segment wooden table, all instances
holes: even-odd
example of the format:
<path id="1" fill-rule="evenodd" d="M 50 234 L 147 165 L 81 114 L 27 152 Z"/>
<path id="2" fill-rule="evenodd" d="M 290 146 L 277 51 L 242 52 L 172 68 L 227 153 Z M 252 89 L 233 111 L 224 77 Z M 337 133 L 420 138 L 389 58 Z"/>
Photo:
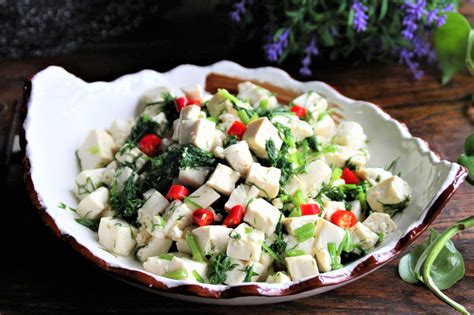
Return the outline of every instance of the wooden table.
<path id="1" fill-rule="evenodd" d="M 238 313 L 242 312 L 283 314 L 292 313 L 335 312 L 365 313 L 370 312 L 409 313 L 445 313 L 453 311 L 421 285 L 408 285 L 400 280 L 397 273 L 398 258 L 370 275 L 352 284 L 319 296 L 268 306 L 234 307 L 222 307 L 192 304 L 161 297 L 125 284 L 109 276 L 84 260 L 63 242 L 56 239 L 42 221 L 30 203 L 23 186 L 20 156 L 13 155 L 6 187 L 2 191 L 1 221 L 0 234 L 2 241 L 2 267 L 0 271 L 0 310 L 2 314 L 27 312 L 55 314 L 59 313 L 120 312 L 154 313 L 161 312 Z M 454 161 L 461 152 L 465 137 L 474 131 L 471 96 L 474 91 L 474 78 L 459 74 L 448 86 L 440 87 L 438 73 L 432 71 L 415 83 L 402 65 L 377 65 L 353 67 L 341 65 L 320 65 L 312 79 L 326 81 L 348 97 L 370 101 L 377 104 L 394 117 L 406 124 L 414 136 L 423 137 L 443 159 Z M 78 52 L 59 57 L 0 62 L 0 114 L 1 138 L 5 136 L 12 102 L 20 96 L 24 79 L 48 65 L 57 64 L 87 80 L 111 80 L 123 74 L 149 68 L 165 71 L 181 63 L 209 64 L 222 59 L 230 59 L 251 67 L 265 64 L 251 46 L 238 50 L 225 46 L 212 39 L 196 47 L 192 53 L 167 49 L 171 47 L 182 47 L 185 42 L 178 40 L 172 41 L 157 41 L 145 44 L 113 44 L 89 46 Z M 455 238 L 455 244 L 465 257 L 466 277 L 446 293 L 452 298 L 474 311 L 474 258 L 473 247 L 474 231 L 470 230 Z M 458 220 L 473 214 L 472 207 L 474 188 L 464 184 L 432 226 L 437 229 L 443 229 Z M 462 9 L 473 20 L 474 4 Z M 290 73 L 297 73 L 290 65 Z"/>

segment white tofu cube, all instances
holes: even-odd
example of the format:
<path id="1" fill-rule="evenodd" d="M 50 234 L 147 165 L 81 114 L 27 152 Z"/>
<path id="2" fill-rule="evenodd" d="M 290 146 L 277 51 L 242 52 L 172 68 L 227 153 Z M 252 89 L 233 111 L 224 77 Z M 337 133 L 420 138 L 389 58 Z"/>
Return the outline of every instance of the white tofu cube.
<path id="1" fill-rule="evenodd" d="M 251 225 L 256 228 L 264 232 L 268 236 L 273 234 L 281 216 L 283 217 L 282 213 L 276 208 L 271 204 L 263 199 L 257 198 L 250 203 L 247 207 L 243 220 Z"/>
<path id="2" fill-rule="evenodd" d="M 115 177 L 116 172 L 118 165 L 116 161 L 113 161 L 107 165 L 103 172 L 101 181 L 106 185 L 109 187 L 111 186 Z"/>
<path id="3" fill-rule="evenodd" d="M 272 118 L 272 123 L 279 123 L 287 127 L 291 130 L 291 134 L 297 142 L 304 140 L 304 139 L 313 135 L 313 128 L 306 122 L 300 119 L 296 116 L 279 115 Z"/>
<path id="4" fill-rule="evenodd" d="M 355 216 L 358 222 L 359 221 L 363 221 L 363 216 L 361 204 L 359 200 L 355 200 L 350 202 L 351 208 L 351 210 L 350 210 Z"/>
<path id="5" fill-rule="evenodd" d="M 123 147 L 116 153 L 115 158 L 116 160 L 122 164 L 127 166 L 138 172 L 142 169 L 146 162 L 146 160 L 144 157 L 144 153 L 140 151 L 137 147 Z"/>
<path id="6" fill-rule="evenodd" d="M 217 92 L 206 104 L 206 106 L 209 112 L 213 117 L 217 117 L 224 112 L 228 104 L 230 107 L 232 107 L 232 103 L 225 97 L 218 93 Z"/>
<path id="7" fill-rule="evenodd" d="M 81 171 L 77 176 L 75 180 L 75 184 L 74 191 L 75 194 L 78 199 L 82 199 L 84 198 L 94 191 L 104 183 L 102 179 L 105 169 L 106 168 L 101 168 L 97 169 L 94 169 Z"/>
<path id="8" fill-rule="evenodd" d="M 181 88 L 181 90 L 185 95 L 188 99 L 195 100 L 202 100 L 204 96 L 204 91 L 201 85 L 199 84 L 195 84 L 197 85 L 188 86 Z"/>
<path id="9" fill-rule="evenodd" d="M 267 108 L 275 108 L 278 104 L 276 97 L 272 95 L 270 91 L 252 83 L 248 81 L 238 84 L 238 98 L 242 99 L 247 101 L 253 105 L 253 107 L 258 107 L 263 104 L 266 104 Z"/>
<path id="10" fill-rule="evenodd" d="M 336 201 L 325 200 L 323 201 L 324 209 L 324 218 L 329 221 L 330 221 L 332 215 L 338 210 L 346 210 L 346 208 L 344 202 Z"/>
<path id="11" fill-rule="evenodd" d="M 100 217 L 102 213 L 108 206 L 109 191 L 106 187 L 101 187 L 96 190 L 80 201 L 76 211 L 80 217 L 94 220 Z"/>
<path id="12" fill-rule="evenodd" d="M 201 250 L 205 255 L 210 255 L 225 252 L 229 241 L 230 240 L 229 235 L 234 229 L 221 225 L 209 225 L 196 228 L 192 232 L 196 237 L 196 239 Z"/>
<path id="13" fill-rule="evenodd" d="M 186 239 L 180 239 L 176 241 L 176 246 L 179 252 L 186 254 L 191 255 L 192 253 L 191 249 L 190 249 Z"/>
<path id="14" fill-rule="evenodd" d="M 357 172 L 357 175 L 362 178 L 368 181 L 371 185 L 375 185 L 393 176 L 390 172 L 382 168 L 363 168 Z"/>
<path id="15" fill-rule="evenodd" d="M 149 257 L 156 256 L 163 254 L 168 252 L 172 244 L 172 240 L 167 238 L 160 238 L 152 237 L 148 243 L 143 247 L 138 250 L 136 255 L 138 259 L 142 262 L 146 261 Z"/>
<path id="16" fill-rule="evenodd" d="M 304 183 L 307 188 L 308 192 L 311 196 L 316 196 L 321 188 L 323 184 L 328 183 L 331 177 L 332 171 L 330 167 L 322 160 L 317 160 L 308 164 L 306 168 L 306 173 L 300 174 L 298 176 L 300 180 Z"/>
<path id="17" fill-rule="evenodd" d="M 260 260 L 262 251 L 261 244 L 265 237 L 264 233 L 252 228 L 246 224 L 242 223 L 229 235 L 231 239 L 229 240 L 226 253 L 229 257 L 242 260 L 258 262 Z"/>
<path id="18" fill-rule="evenodd" d="M 295 281 L 312 276 L 315 276 L 319 274 L 319 272 L 316 261 L 311 255 L 300 255 L 302 256 L 286 257 L 285 259 L 289 274 L 292 280 Z"/>
<path id="19" fill-rule="evenodd" d="M 128 136 L 131 130 L 131 125 L 129 121 L 114 119 L 108 131 L 112 137 L 114 141 L 116 147 L 121 147 L 124 143 Z"/>
<path id="20" fill-rule="evenodd" d="M 113 158 L 113 150 L 115 150 L 115 144 L 113 138 L 106 132 L 102 130 L 95 129 L 90 132 L 80 146 L 77 152 L 77 155 L 81 163 L 82 170 L 93 169 L 99 168 L 104 166 L 111 162 Z"/>
<path id="21" fill-rule="evenodd" d="M 317 215 L 304 215 L 306 216 L 292 217 L 284 218 L 282 219 L 282 223 L 289 234 L 295 235 L 295 230 L 309 223 L 313 223 L 317 224 L 318 220 L 321 218 Z"/>
<path id="22" fill-rule="evenodd" d="M 157 275 L 161 276 L 167 273 L 169 270 L 170 261 L 165 259 L 161 259 L 161 258 L 154 256 L 156 257 L 149 257 L 143 264 L 144 269 L 149 272 Z"/>
<path id="23" fill-rule="evenodd" d="M 171 95 L 171 90 L 167 87 L 163 86 L 159 86 L 146 91 L 143 93 L 139 100 L 138 106 L 136 111 L 138 115 L 142 113 L 146 110 L 154 114 L 149 116 L 154 116 L 160 112 L 161 108 L 159 104 L 155 105 L 151 105 L 152 103 L 156 103 L 164 101 L 163 95 L 166 93 L 170 93 Z"/>
<path id="24" fill-rule="evenodd" d="M 355 225 L 350 228 L 351 238 L 353 243 L 361 245 L 363 249 L 368 250 L 374 247 L 378 240 L 379 239 L 377 234 L 372 231 L 366 226 L 362 223 L 358 221 Z"/>
<path id="25" fill-rule="evenodd" d="M 322 112 L 326 110 L 328 106 L 327 102 L 322 96 L 315 92 L 311 91 L 308 92 L 303 94 L 294 99 L 291 103 L 298 106 L 303 107 L 309 110 L 309 111 L 313 111 Z"/>
<path id="26" fill-rule="evenodd" d="M 283 272 L 279 271 L 272 275 L 269 275 L 266 280 L 267 283 L 286 283 L 291 282 L 291 278 Z"/>
<path id="27" fill-rule="evenodd" d="M 337 132 L 333 139 L 334 143 L 343 146 L 347 146 L 356 149 L 356 150 L 365 147 L 366 145 L 367 138 L 362 127 L 359 123 L 351 121 L 342 121 L 337 128 Z"/>
<path id="28" fill-rule="evenodd" d="M 310 238 L 302 242 L 299 242 L 297 238 L 295 236 L 291 235 L 285 235 L 285 240 L 287 244 L 286 247 L 286 251 L 293 250 L 301 250 L 305 252 L 305 254 L 312 255 L 313 255 L 315 238 L 313 237 Z"/>
<path id="29" fill-rule="evenodd" d="M 403 209 L 408 205 L 412 194 L 412 189 L 404 180 L 397 176 L 393 176 L 388 178 L 376 185 L 368 189 L 367 194 L 367 202 L 374 211 L 383 212 L 388 212 L 391 214 Z"/>
<path id="30" fill-rule="evenodd" d="M 238 185 L 235 190 L 233 190 L 228 200 L 225 204 L 224 208 L 228 211 L 233 207 L 236 205 L 240 205 L 244 207 L 245 208 L 250 201 L 251 200 L 257 197 L 259 193 L 259 189 L 252 185 L 252 186 L 247 185 L 243 184 Z"/>
<path id="31" fill-rule="evenodd" d="M 114 253 L 115 254 L 123 256 L 128 256 L 132 252 L 136 245 L 135 236 L 137 232 L 136 228 L 135 228 L 125 221 L 121 219 L 109 217 L 102 217 L 100 221 L 98 233 L 98 237 L 100 245 L 105 249 Z"/>
<path id="32" fill-rule="evenodd" d="M 246 177 L 253 162 L 253 158 L 248 145 L 246 141 L 241 141 L 229 146 L 224 150 L 224 154 L 225 158 L 229 164 L 235 171 L 239 172 L 242 177 Z"/>
<path id="33" fill-rule="evenodd" d="M 207 185 L 203 185 L 191 194 L 190 194 L 185 202 L 191 210 L 195 210 L 201 208 L 205 209 L 211 206 L 215 201 L 219 199 L 220 196 L 214 189 Z"/>
<path id="34" fill-rule="evenodd" d="M 137 247 L 142 247 L 146 245 L 152 237 L 152 235 L 148 232 L 144 226 L 140 226 L 138 229 L 135 239 L 137 243 Z M 103 215 L 106 216 L 110 216 L 108 215 Z"/>
<path id="35" fill-rule="evenodd" d="M 181 168 L 179 169 L 179 173 L 178 180 L 185 185 L 188 186 L 195 188 L 200 187 L 205 181 L 210 171 L 210 167 L 199 167 L 193 168 L 187 167 L 189 168 Z"/>
<path id="36" fill-rule="evenodd" d="M 325 161 L 330 165 L 333 165 L 337 167 L 343 167 L 347 165 L 347 163 L 354 166 L 358 169 L 364 167 L 367 162 L 369 158 L 368 151 L 361 149 L 362 150 L 357 150 L 350 147 L 342 146 L 337 146 L 337 150 L 334 152 L 325 153 L 324 156 Z"/>
<path id="37" fill-rule="evenodd" d="M 181 121 L 186 120 L 194 120 L 194 121 L 198 120 L 201 112 L 201 110 L 200 106 L 196 105 L 189 105 L 181 109 L 180 113 L 180 117 L 179 115 Z"/>
<path id="38" fill-rule="evenodd" d="M 204 118 L 200 118 L 196 120 L 181 120 L 179 124 L 180 131 L 179 132 L 179 144 L 188 144 L 190 143 L 204 150 L 209 151 L 213 150 L 216 128 L 216 123 Z"/>
<path id="39" fill-rule="evenodd" d="M 287 183 L 284 188 L 287 193 L 291 195 L 293 195 L 296 191 L 301 190 L 302 193 L 305 197 L 308 193 L 308 189 L 305 183 L 296 175 L 292 175 Z"/>
<path id="40" fill-rule="evenodd" d="M 379 213 L 375 212 L 371 214 L 370 214 L 366 220 L 362 223 L 366 226 L 372 231 L 376 233 L 382 233 L 385 235 L 389 234 L 395 231 L 397 227 L 395 223 L 388 214 L 384 213 Z"/>
<path id="41" fill-rule="evenodd" d="M 166 236 L 174 240 L 181 238 L 182 234 L 175 230 L 177 229 L 181 231 L 186 227 L 192 224 L 192 216 L 193 212 L 186 204 L 176 201 L 171 203 L 165 211 L 163 218 L 167 221 L 163 229 Z"/>
<path id="42" fill-rule="evenodd" d="M 224 284 L 230 285 L 233 284 L 238 284 L 243 282 L 245 278 L 246 274 L 245 269 L 245 264 L 244 262 L 237 259 L 231 259 L 231 263 L 233 266 L 233 268 L 226 272 L 226 278 L 224 282 Z"/>
<path id="43" fill-rule="evenodd" d="M 181 120 L 179 118 L 173 121 L 173 129 L 172 140 L 175 142 L 179 142 L 180 140 L 180 131 L 181 127 L 180 124 Z M 192 120 L 191 119 L 189 123 L 191 124 Z M 188 140 L 182 140 L 185 141 L 190 141 Z"/>
<path id="44" fill-rule="evenodd" d="M 198 273 L 202 279 L 207 279 L 207 263 L 203 262 L 198 262 L 188 258 L 174 256 L 171 261 L 169 267 L 169 272 L 176 270 L 182 269 L 186 270 L 188 275 L 184 280 L 190 280 L 195 281 L 197 280 L 193 273 L 194 272 Z"/>
<path id="45" fill-rule="evenodd" d="M 240 174 L 238 172 L 234 171 L 229 167 L 223 164 L 219 163 L 210 177 L 207 182 L 207 185 L 211 187 L 217 191 L 227 196 L 229 196 L 235 188 L 235 184 L 238 180 L 240 178 Z"/>
<path id="46" fill-rule="evenodd" d="M 323 219 L 319 219 L 316 231 L 315 251 L 323 249 L 327 249 L 328 243 L 334 243 L 337 248 L 343 240 L 345 235 L 345 230 L 334 224 L 330 222 Z"/>
<path id="47" fill-rule="evenodd" d="M 116 171 L 114 176 L 113 182 L 116 181 L 118 189 L 120 192 L 122 190 L 125 184 L 130 177 L 132 177 L 134 181 L 138 178 L 138 176 L 131 168 L 127 167 L 119 167 Z"/>
<path id="48" fill-rule="evenodd" d="M 317 249 L 315 256 L 317 261 L 318 267 L 318 269 L 322 272 L 328 272 L 332 270 L 332 259 L 327 249 L 319 249 L 318 251 Z"/>
<path id="49" fill-rule="evenodd" d="M 138 221 L 147 228 L 148 232 L 152 234 L 153 226 L 154 226 L 153 222 L 153 218 L 158 215 L 164 212 L 165 208 L 169 206 L 169 202 L 161 193 L 154 189 L 151 189 L 144 194 L 146 199 L 146 200 L 142 207 L 138 211 Z"/>
<path id="50" fill-rule="evenodd" d="M 313 131 L 316 136 L 318 136 L 318 140 L 322 138 L 330 139 L 335 135 L 337 131 L 337 127 L 335 122 L 331 116 L 330 115 L 326 115 L 321 118 L 321 120 L 317 121 L 313 128 Z"/>
<path id="51" fill-rule="evenodd" d="M 254 120 L 249 123 L 245 132 L 243 135 L 243 140 L 246 140 L 251 150 L 259 157 L 263 159 L 267 159 L 268 157 L 266 150 L 266 142 L 271 139 L 273 140 L 276 149 L 279 150 L 281 147 L 283 142 L 280 137 L 277 128 L 265 117 Z"/>
<path id="52" fill-rule="evenodd" d="M 258 163 L 252 163 L 247 176 L 246 184 L 251 185 L 255 185 L 260 191 L 259 195 L 267 198 L 271 199 L 275 198 L 278 194 L 280 185 L 279 183 L 281 175 L 281 170 L 277 168 L 273 167 L 266 167 L 262 166 Z"/>

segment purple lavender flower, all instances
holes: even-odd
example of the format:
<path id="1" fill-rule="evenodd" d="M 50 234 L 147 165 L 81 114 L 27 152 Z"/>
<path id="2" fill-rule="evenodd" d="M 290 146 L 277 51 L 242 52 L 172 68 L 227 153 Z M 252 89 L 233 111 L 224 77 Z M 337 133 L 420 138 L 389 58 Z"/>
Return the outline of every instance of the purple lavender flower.
<path id="1" fill-rule="evenodd" d="M 414 3 L 409 1 L 405 1 L 405 2 L 402 6 L 402 7 L 408 15 L 409 15 L 413 16 L 416 20 L 420 20 L 427 13 L 426 8 L 426 1 L 424 0 L 418 0 Z"/>
<path id="2" fill-rule="evenodd" d="M 363 5 L 359 0 L 354 0 L 352 6 L 353 11 L 354 9 L 354 21 L 353 25 L 354 29 L 358 32 L 362 32 L 366 30 L 368 17 L 366 13 L 368 9 L 367 6 Z"/>
<path id="3" fill-rule="evenodd" d="M 275 40 L 271 41 L 265 45 L 264 44 L 264 49 L 266 53 L 267 58 L 269 61 L 276 62 L 283 52 L 283 51 L 288 45 L 289 28 L 286 28 L 281 35 L 280 34 L 277 40 Z"/>
<path id="4" fill-rule="evenodd" d="M 316 46 L 316 41 L 314 37 L 313 37 L 305 49 L 305 56 L 302 60 L 302 66 L 299 71 L 299 73 L 303 76 L 308 76 L 312 75 L 312 70 L 308 67 L 311 65 L 312 59 L 311 61 L 312 56 L 315 56 L 319 54 L 319 51 Z"/>
<path id="5" fill-rule="evenodd" d="M 438 8 L 436 8 L 428 12 L 426 16 L 426 20 L 428 25 L 436 24 L 436 27 L 441 27 L 446 21 L 447 16 L 443 13 L 455 11 L 454 10 L 454 5 L 450 4 L 446 6 L 440 11 Z"/>
<path id="6" fill-rule="evenodd" d="M 233 11 L 231 11 L 230 16 L 233 21 L 237 23 L 241 21 L 242 17 L 245 13 L 247 9 L 246 6 L 252 3 L 254 1 L 252 0 L 241 0 L 233 4 Z"/>
<path id="7" fill-rule="evenodd" d="M 408 14 L 404 16 L 402 23 L 403 27 L 403 31 L 401 33 L 402 36 L 408 40 L 410 40 L 414 37 L 414 33 L 415 33 L 418 27 L 417 23 L 415 22 L 415 18 L 411 15 Z"/>
<path id="8" fill-rule="evenodd" d="M 410 51 L 406 48 L 402 48 L 399 57 L 400 57 L 399 62 L 401 63 L 405 63 L 413 74 L 415 79 L 416 80 L 420 79 L 424 74 L 424 72 L 423 71 L 419 69 L 419 63 L 413 60 L 415 56 L 414 52 Z"/>

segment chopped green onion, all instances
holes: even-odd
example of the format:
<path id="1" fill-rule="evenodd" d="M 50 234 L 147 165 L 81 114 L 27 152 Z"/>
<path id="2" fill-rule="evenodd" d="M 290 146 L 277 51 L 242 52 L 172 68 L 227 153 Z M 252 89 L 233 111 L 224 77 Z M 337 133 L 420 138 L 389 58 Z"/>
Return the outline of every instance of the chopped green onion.
<path id="1" fill-rule="evenodd" d="M 264 242 L 262 242 L 262 248 L 275 260 L 279 262 L 280 262 L 280 259 L 276 253 Z"/>
<path id="2" fill-rule="evenodd" d="M 170 279 L 178 280 L 182 280 L 188 277 L 188 273 L 186 269 L 182 268 L 181 269 L 177 269 L 164 274 L 163 276 Z"/>
<path id="3" fill-rule="evenodd" d="M 292 211 L 289 216 L 292 217 L 297 216 L 301 216 L 301 214 L 300 205 L 304 203 L 305 201 L 305 199 L 301 190 L 299 189 L 290 197 L 291 199 L 292 204 L 293 203 L 295 207 Z"/>
<path id="4" fill-rule="evenodd" d="M 229 100 L 235 104 L 239 104 L 242 102 L 238 98 L 230 93 L 225 89 L 218 89 L 217 94 L 218 94 L 223 97 Z"/>
<path id="5" fill-rule="evenodd" d="M 336 180 L 340 179 L 341 175 L 342 177 L 343 170 L 341 168 L 335 167 L 332 171 L 331 177 L 330 180 L 330 184 L 331 184 Z"/>
<path id="6" fill-rule="evenodd" d="M 185 203 L 188 203 L 193 206 L 199 208 L 204 208 L 201 205 L 193 201 L 190 197 L 186 196 L 184 198 Z"/>
<path id="7" fill-rule="evenodd" d="M 284 253 L 285 257 L 291 257 L 305 255 L 306 253 L 305 251 L 298 249 L 295 249 L 287 251 Z"/>
<path id="8" fill-rule="evenodd" d="M 337 253 L 338 250 L 335 243 L 331 242 L 327 244 L 327 248 L 329 253 L 331 257 L 331 266 L 332 270 L 334 270 L 342 268 L 342 266 L 338 260 L 339 256 Z"/>
<path id="9" fill-rule="evenodd" d="M 192 253 L 192 259 L 199 262 L 203 262 L 206 260 L 205 259 L 193 234 L 192 233 L 188 233 L 186 236 L 186 240 L 189 247 Z"/>
<path id="10" fill-rule="evenodd" d="M 260 116 L 256 113 L 254 113 L 250 118 L 249 123 L 254 121 L 258 119 L 259 117 Z"/>
<path id="11" fill-rule="evenodd" d="M 364 211 L 366 211 L 368 207 L 367 205 L 367 201 L 366 194 L 365 192 L 361 190 L 361 192 L 360 190 L 357 196 L 357 200 L 358 199 L 361 205 L 361 209 Z"/>
<path id="12" fill-rule="evenodd" d="M 246 228 L 245 226 L 245 233 L 248 234 L 252 233 L 253 229 L 251 227 L 247 226 Z"/>
<path id="13" fill-rule="evenodd" d="M 241 121 L 246 125 L 250 122 L 250 119 L 246 111 L 244 110 L 239 110 L 238 113 L 238 115 Z"/>
<path id="14" fill-rule="evenodd" d="M 207 119 L 208 120 L 212 122 L 213 122 L 217 123 L 218 121 L 217 117 L 212 116 L 208 116 Z"/>
<path id="15" fill-rule="evenodd" d="M 201 276 L 196 270 L 193 270 L 192 273 L 196 280 L 201 283 L 205 283 L 204 279 Z"/>
<path id="16" fill-rule="evenodd" d="M 164 260 L 171 261 L 173 257 L 173 255 L 167 254 L 163 254 L 159 255 L 159 258 Z"/>
<path id="17" fill-rule="evenodd" d="M 310 222 L 302 226 L 295 230 L 295 235 L 299 242 L 303 242 L 309 239 L 314 236 L 316 229 L 316 227 L 314 223 Z"/>
<path id="18" fill-rule="evenodd" d="M 266 110 L 268 107 L 269 98 L 264 98 L 266 99 L 261 99 L 259 103 L 259 107 L 264 110 Z"/>

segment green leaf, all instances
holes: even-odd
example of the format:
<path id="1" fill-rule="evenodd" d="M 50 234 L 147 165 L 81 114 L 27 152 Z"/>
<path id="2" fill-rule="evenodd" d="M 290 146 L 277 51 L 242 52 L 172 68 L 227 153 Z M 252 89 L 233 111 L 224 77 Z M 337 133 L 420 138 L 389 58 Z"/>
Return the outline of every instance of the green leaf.
<path id="1" fill-rule="evenodd" d="M 381 21 L 382 21 L 386 14 L 388 9 L 388 0 L 382 0 L 379 16 L 378 20 Z"/>
<path id="2" fill-rule="evenodd" d="M 465 141 L 464 146 L 465 154 L 469 156 L 474 156 L 474 133 L 467 137 L 467 138 Z"/>
<path id="3" fill-rule="evenodd" d="M 467 168 L 469 173 L 468 176 L 468 182 L 474 185 L 474 156 L 468 156 L 465 154 L 461 154 L 459 157 L 457 163 Z"/>
<path id="4" fill-rule="evenodd" d="M 468 39 L 466 57 L 466 66 L 471 75 L 473 75 L 474 77 L 474 30 L 473 28 L 470 32 Z"/>
<path id="5" fill-rule="evenodd" d="M 434 44 L 437 56 L 439 60 L 443 74 L 442 77 L 442 84 L 447 84 L 455 74 L 465 68 L 466 64 L 466 60 L 467 42 L 469 34 L 471 30 L 469 23 L 465 17 L 459 13 L 449 12 L 447 15 L 446 23 L 435 31 L 434 38 Z"/>

